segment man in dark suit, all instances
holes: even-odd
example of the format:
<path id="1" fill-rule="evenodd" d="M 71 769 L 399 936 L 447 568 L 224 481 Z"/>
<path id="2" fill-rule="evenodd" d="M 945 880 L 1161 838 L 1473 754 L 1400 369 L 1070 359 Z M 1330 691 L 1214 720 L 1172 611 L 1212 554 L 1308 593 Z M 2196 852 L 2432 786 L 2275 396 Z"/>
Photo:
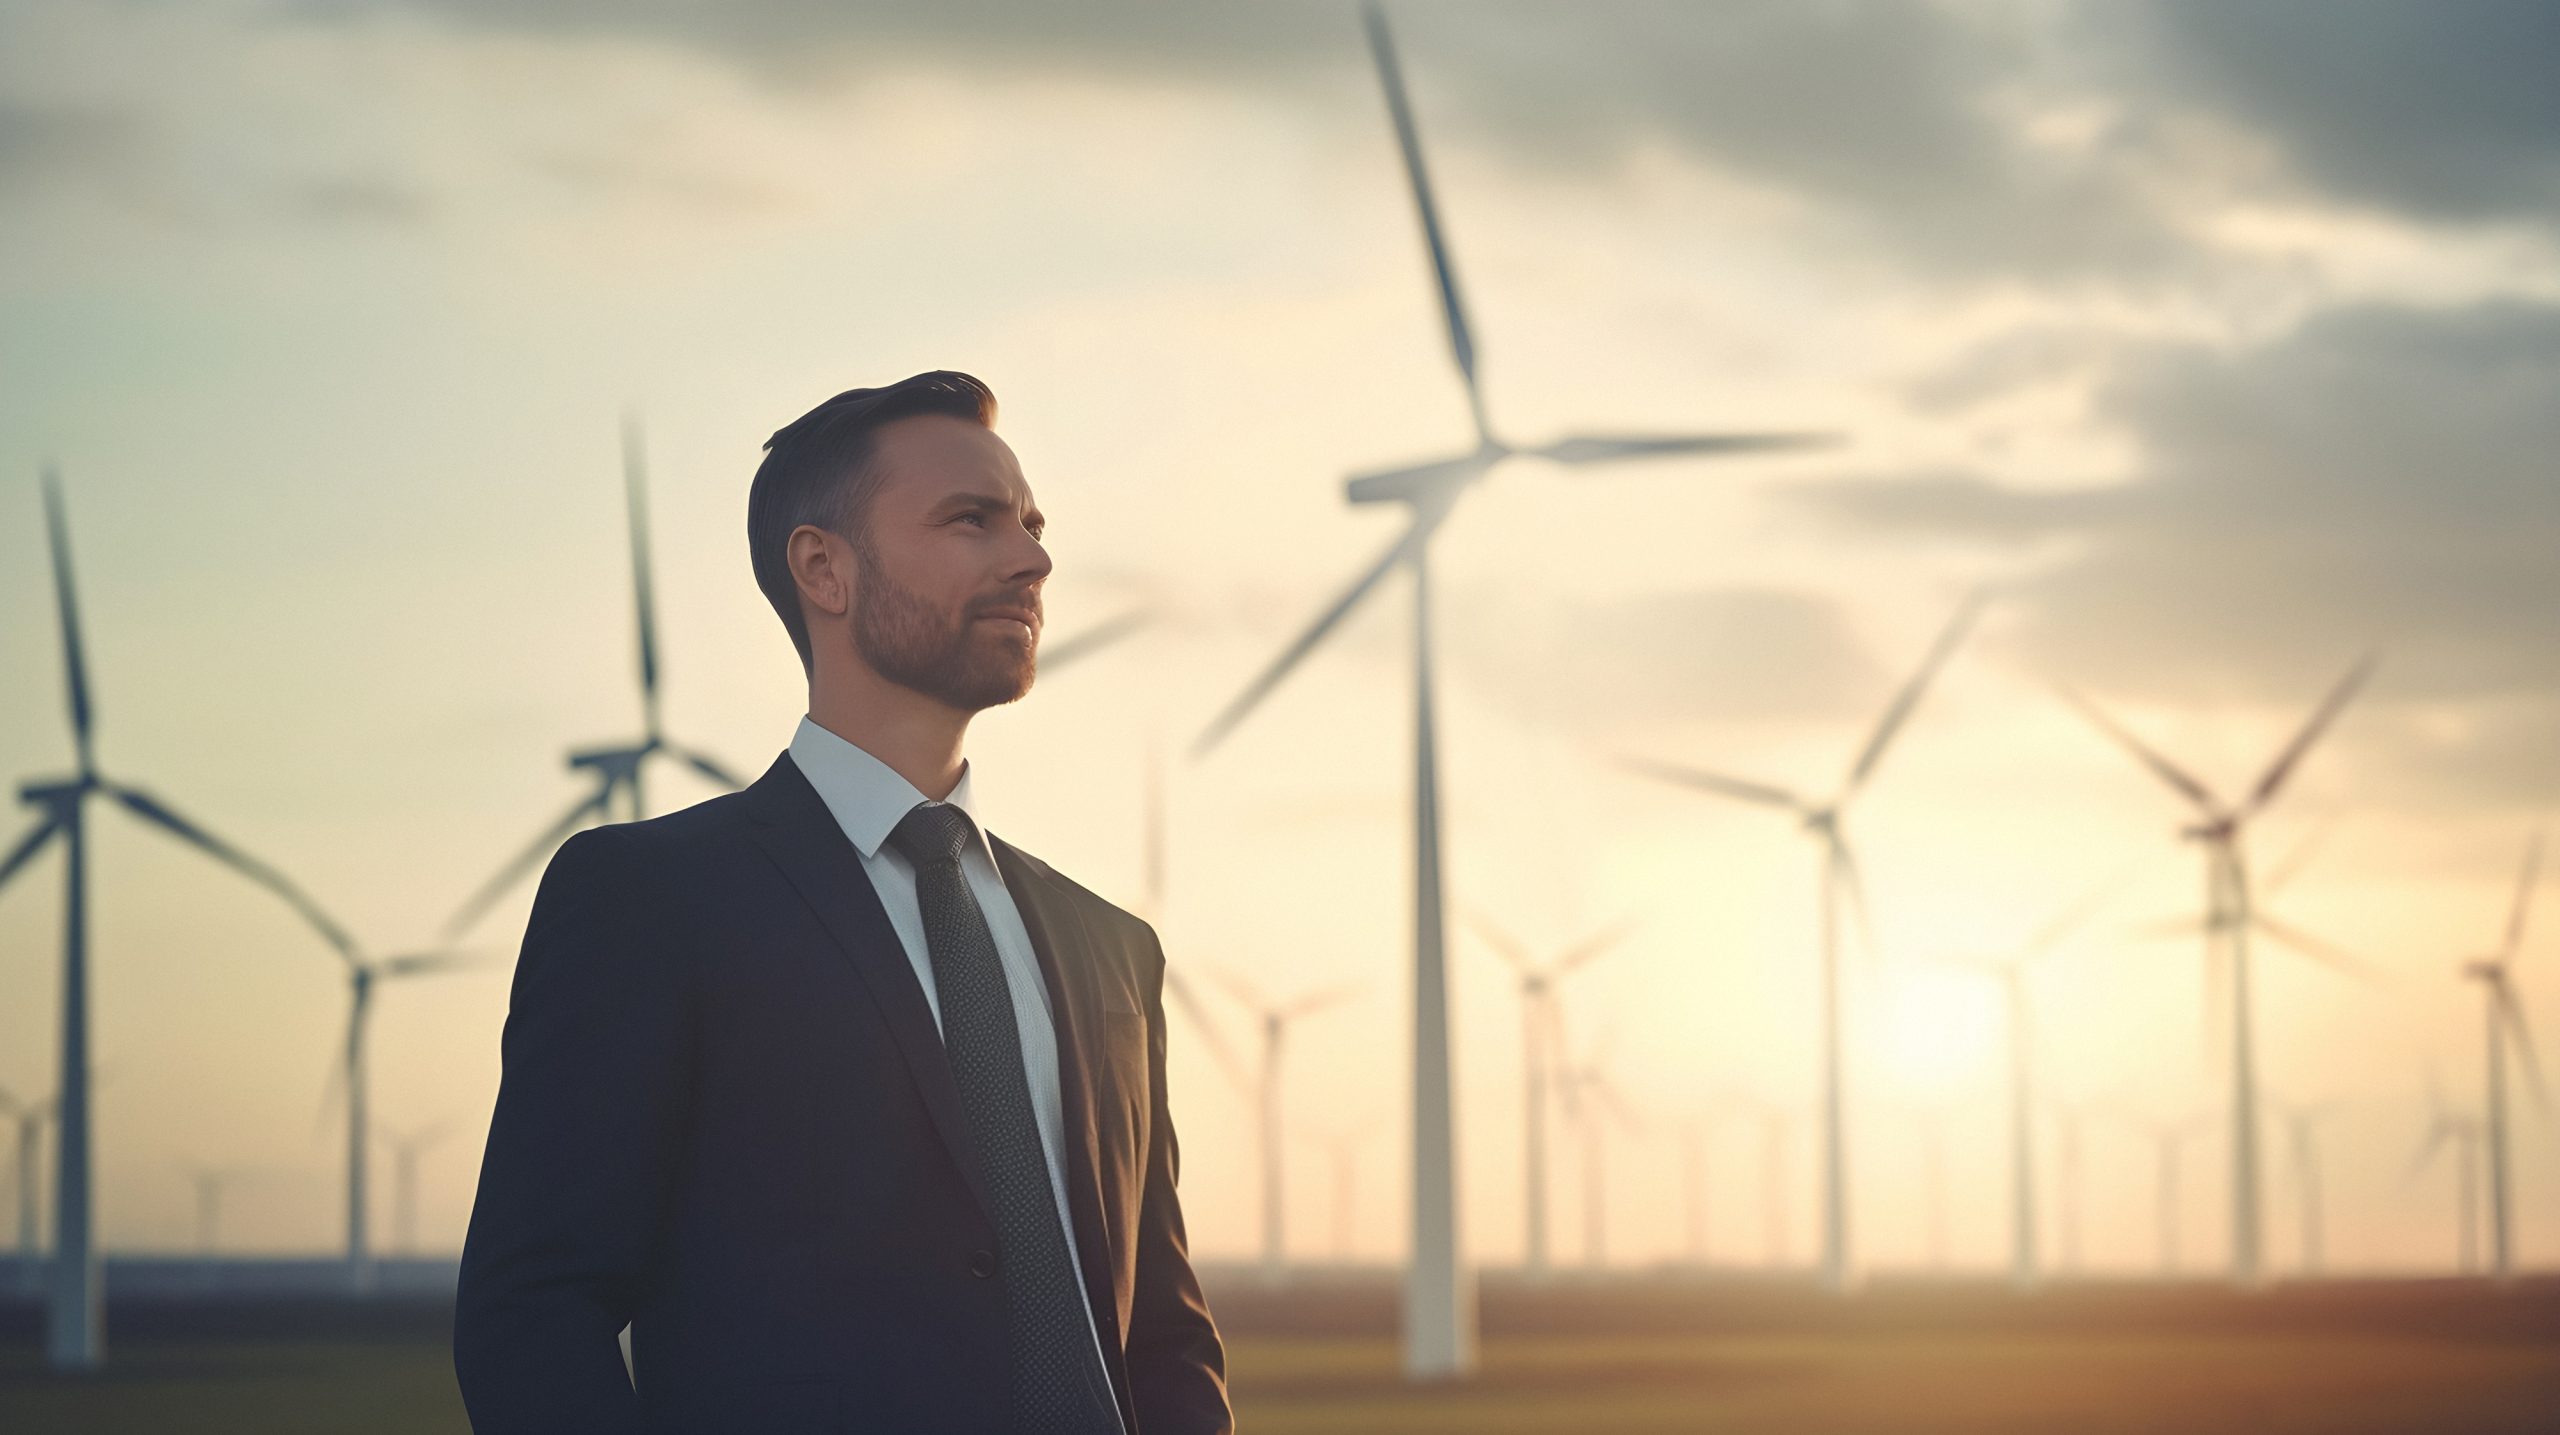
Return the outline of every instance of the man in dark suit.
<path id="1" fill-rule="evenodd" d="M 455 1370 L 480 1435 L 584 1435 L 588 1432 L 1021 1432 L 1025 1435 L 1204 1435 L 1232 1430 L 1221 1343 L 1188 1261 L 1166 1087 L 1162 951 L 1150 927 L 978 827 L 962 741 L 972 714 L 1028 692 L 1042 619 L 1043 521 L 979 380 L 942 371 L 834 398 L 773 436 L 750 493 L 748 527 L 755 576 L 793 638 L 810 681 L 809 711 L 784 754 L 749 789 L 655 819 L 578 833 L 554 855 L 534 900 L 503 1040 L 504 1073 L 460 1271 Z"/>

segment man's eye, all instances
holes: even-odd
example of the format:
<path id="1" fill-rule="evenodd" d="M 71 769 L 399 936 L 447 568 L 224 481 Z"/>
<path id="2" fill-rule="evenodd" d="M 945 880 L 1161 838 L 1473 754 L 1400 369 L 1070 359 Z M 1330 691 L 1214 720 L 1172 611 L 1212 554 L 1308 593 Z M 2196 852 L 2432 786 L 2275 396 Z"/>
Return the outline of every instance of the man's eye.
<path id="1" fill-rule="evenodd" d="M 984 515 L 976 512 L 969 512 L 958 516 L 957 521 L 972 523 L 983 527 L 985 523 Z"/>

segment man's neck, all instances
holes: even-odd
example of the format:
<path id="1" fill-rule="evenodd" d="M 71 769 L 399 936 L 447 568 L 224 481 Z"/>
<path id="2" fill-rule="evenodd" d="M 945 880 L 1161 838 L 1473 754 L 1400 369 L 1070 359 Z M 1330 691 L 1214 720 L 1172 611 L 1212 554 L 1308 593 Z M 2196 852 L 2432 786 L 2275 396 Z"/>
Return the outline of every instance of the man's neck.
<path id="1" fill-rule="evenodd" d="M 868 671 L 849 673 L 822 667 L 810 684 L 808 715 L 812 721 L 882 761 L 928 798 L 939 801 L 948 797 L 961 775 L 965 734 L 971 716 Z"/>

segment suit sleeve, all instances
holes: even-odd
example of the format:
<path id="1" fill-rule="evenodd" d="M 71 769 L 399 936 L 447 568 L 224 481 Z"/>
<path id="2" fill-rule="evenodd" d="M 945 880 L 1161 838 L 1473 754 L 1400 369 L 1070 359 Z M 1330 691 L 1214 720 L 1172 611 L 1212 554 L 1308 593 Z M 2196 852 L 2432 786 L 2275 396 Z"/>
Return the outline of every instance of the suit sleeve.
<path id="1" fill-rule="evenodd" d="M 641 1406 L 625 1371 L 617 1336 L 631 1318 L 672 1183 L 690 1084 L 690 1021 L 682 947 L 638 911 L 646 887 L 628 834 L 606 828 L 577 833 L 555 854 L 541 881 L 517 963 L 502 1041 L 502 1077 L 460 1268 L 454 1328 L 454 1370 L 476 1435 L 621 1435 L 641 1429 Z"/>
<path id="2" fill-rule="evenodd" d="M 1227 1395 L 1223 1345 L 1187 1256 L 1187 1237 L 1177 1192 L 1179 1152 L 1169 1107 L 1166 1073 L 1167 1029 L 1162 997 L 1160 946 L 1156 966 L 1158 977 L 1148 995 L 1149 1064 L 1151 1111 L 1144 1191 L 1136 1236 L 1136 1267 L 1125 1359 L 1140 1435 L 1230 1435 L 1235 1426 Z"/>

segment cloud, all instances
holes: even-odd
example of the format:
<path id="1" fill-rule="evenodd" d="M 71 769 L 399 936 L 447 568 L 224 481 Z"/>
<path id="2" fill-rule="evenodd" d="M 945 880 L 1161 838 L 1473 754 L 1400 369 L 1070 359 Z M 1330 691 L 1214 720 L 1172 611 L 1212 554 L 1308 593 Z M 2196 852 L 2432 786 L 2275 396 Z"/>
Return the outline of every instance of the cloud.
<path id="1" fill-rule="evenodd" d="M 2100 391 L 2099 414 L 2138 443 L 2139 471 L 2128 484 L 2100 491 L 2035 491 L 1964 473 L 1936 472 L 1901 481 L 1824 480 L 1795 486 L 1786 496 L 1828 523 L 1892 542 L 1936 537 L 2031 556 L 2036 572 L 2019 583 L 2021 656 L 2043 671 L 2105 690 L 2174 701 L 2221 695 L 2296 702 L 2368 645 L 2385 653 L 2385 693 L 2408 703 L 2559 699 L 2560 481 L 2560 306 L 2496 301 L 2446 311 L 2364 305 L 2324 312 L 2277 341 L 2239 351 L 2166 344 L 2130 351 Z"/>
<path id="2" fill-rule="evenodd" d="M 2552 57 L 2560 54 L 2560 7 L 2543 0 L 2459 0 L 2455 3 L 2361 0 L 2164 0 L 2142 10 L 2116 12 L 2117 33 L 2133 71 L 2167 98 L 2210 106 L 2247 124 L 2280 145 L 2303 183 L 2343 199 L 2433 220 L 2560 219 L 2560 95 Z"/>
<path id="3" fill-rule="evenodd" d="M 130 170 L 146 150 L 144 128 L 137 116 L 98 106 L 27 104 L 0 100 L 0 194 L 15 195 L 52 187 L 72 188 L 92 184 L 103 174 Z"/>

